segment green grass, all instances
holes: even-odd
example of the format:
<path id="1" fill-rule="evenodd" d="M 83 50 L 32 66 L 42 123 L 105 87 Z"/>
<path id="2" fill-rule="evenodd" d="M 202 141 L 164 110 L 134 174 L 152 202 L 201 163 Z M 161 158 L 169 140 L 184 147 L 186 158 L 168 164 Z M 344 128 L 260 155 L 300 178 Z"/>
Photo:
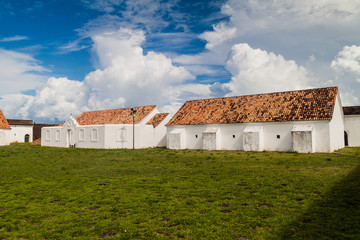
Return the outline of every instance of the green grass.
<path id="1" fill-rule="evenodd" d="M 0 147 L 0 239 L 198 239 L 360 239 L 360 148 L 347 148 L 333 154 L 304 154 L 294 153 L 184 150 L 178 151 L 162 149 L 121 150 L 67 149 L 51 148 L 22 144 Z"/>

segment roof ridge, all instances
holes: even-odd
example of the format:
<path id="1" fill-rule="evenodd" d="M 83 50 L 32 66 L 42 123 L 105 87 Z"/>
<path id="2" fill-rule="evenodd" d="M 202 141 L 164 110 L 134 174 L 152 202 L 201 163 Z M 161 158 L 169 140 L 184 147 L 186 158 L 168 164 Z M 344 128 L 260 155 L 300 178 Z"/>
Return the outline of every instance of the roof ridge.
<path id="1" fill-rule="evenodd" d="M 109 111 L 116 110 L 130 109 L 133 108 L 149 107 L 157 107 L 157 105 L 146 105 L 142 106 L 128 107 L 122 108 L 106 109 L 102 110 L 98 110 L 86 111 L 82 112 L 79 116 L 84 113 L 95 112 Z"/>
<path id="2" fill-rule="evenodd" d="M 210 124 L 219 123 L 234 123 L 257 122 L 301 121 L 310 120 L 329 120 L 332 118 L 339 87 L 327 87 L 325 88 L 318 88 L 259 94 L 219 98 L 213 98 L 189 101 L 185 102 L 169 122 L 168 125 Z"/>
<path id="3" fill-rule="evenodd" d="M 325 89 L 334 88 L 338 89 L 338 87 L 336 86 L 330 86 L 332 87 L 327 87 L 313 88 L 297 90 L 292 90 L 277 92 L 260 93 L 252 94 L 242 95 L 238 96 L 220 97 L 211 98 L 197 99 L 185 101 L 188 102 L 199 101 L 203 100 L 207 100 L 224 99 L 234 98 L 245 97 L 253 96 L 264 95 L 268 95 L 284 93 L 299 92 L 315 90 L 321 89 Z"/>

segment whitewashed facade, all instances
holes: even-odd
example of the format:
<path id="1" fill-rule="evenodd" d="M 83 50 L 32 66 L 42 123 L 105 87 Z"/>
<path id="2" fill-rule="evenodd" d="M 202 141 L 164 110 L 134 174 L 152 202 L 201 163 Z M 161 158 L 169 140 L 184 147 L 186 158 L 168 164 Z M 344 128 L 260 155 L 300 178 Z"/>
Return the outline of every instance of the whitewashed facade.
<path id="1" fill-rule="evenodd" d="M 359 147 L 360 145 L 360 106 L 355 106 L 351 107 L 344 107 L 344 136 L 346 138 L 346 142 L 348 146 L 353 147 Z"/>
<path id="2" fill-rule="evenodd" d="M 33 127 L 34 125 L 32 120 L 25 120 L 11 119 L 7 119 L 11 129 L 10 140 L 12 142 L 32 142 L 33 138 Z"/>
<path id="3" fill-rule="evenodd" d="M 0 108 L 0 146 L 9 145 L 11 142 L 11 129 L 4 115 Z"/>
<path id="4" fill-rule="evenodd" d="M 0 129 L 0 146 L 9 145 L 11 142 L 10 138 L 11 134 L 11 130 L 9 129 Z"/>
<path id="5" fill-rule="evenodd" d="M 167 147 L 171 149 L 201 149 L 214 150 L 279 151 L 316 152 L 330 152 L 344 147 L 344 119 L 341 102 L 337 88 L 333 88 L 328 91 L 332 94 L 333 98 L 326 98 L 326 90 L 320 89 L 324 98 L 331 102 L 325 119 L 316 120 L 294 121 L 256 121 L 258 117 L 253 118 L 249 115 L 258 111 L 261 117 L 270 111 L 268 108 L 282 99 L 271 102 L 267 107 L 265 98 L 284 98 L 285 106 L 280 105 L 277 110 L 269 115 L 273 117 L 279 112 L 286 108 L 290 109 L 292 106 L 285 101 L 289 93 L 247 96 L 243 104 L 248 104 L 245 110 L 241 107 L 235 110 L 234 104 L 228 104 L 228 101 L 242 105 L 242 100 L 235 99 L 238 97 L 192 101 L 187 102 L 183 106 L 174 116 L 167 126 Z M 242 114 L 247 114 L 246 118 L 254 122 L 244 122 L 216 123 L 223 119 L 230 118 L 228 114 L 232 114 L 238 110 L 238 115 L 234 114 L 235 118 L 240 119 Z M 251 109 L 252 104 L 248 100 L 254 98 L 260 102 L 259 107 L 255 107 Z M 291 92 L 292 95 L 299 95 L 309 94 L 309 96 L 314 93 L 303 93 Z M 227 109 L 227 105 L 233 109 L 232 111 Z M 302 116 L 296 116 L 296 119 L 302 119 Z M 215 123 L 208 124 L 209 121 L 215 121 Z M 226 105 L 225 107 L 221 107 L 220 103 Z M 290 117 L 282 116 L 285 119 Z M 211 105 L 216 106 L 211 109 Z M 295 114 L 299 110 L 294 110 Z M 252 110 L 246 112 L 249 108 Z M 303 107 L 299 105 L 299 109 Z M 218 115 L 217 119 L 213 120 Z"/>
<path id="6" fill-rule="evenodd" d="M 166 147 L 166 129 L 165 124 L 170 120 L 171 116 L 166 114 L 159 124 L 150 124 L 149 121 L 161 113 L 157 107 L 153 107 L 143 118 L 133 125 L 128 123 L 114 124 L 109 123 L 103 124 L 80 125 L 75 118 L 71 117 L 61 126 L 51 127 L 43 127 L 41 131 L 41 146 L 65 147 L 88 148 L 133 148 Z M 106 111 L 97 111 L 101 114 Z M 127 115 L 130 111 L 124 111 Z"/>

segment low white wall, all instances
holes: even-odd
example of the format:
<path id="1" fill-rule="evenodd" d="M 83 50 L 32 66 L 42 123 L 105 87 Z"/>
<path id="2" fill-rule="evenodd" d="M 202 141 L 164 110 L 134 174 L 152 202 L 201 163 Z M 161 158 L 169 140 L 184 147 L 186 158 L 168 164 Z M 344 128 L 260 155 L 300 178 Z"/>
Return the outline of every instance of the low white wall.
<path id="1" fill-rule="evenodd" d="M 349 146 L 354 147 L 359 147 L 360 145 L 360 115 L 346 115 L 344 119 L 345 125 L 344 123 L 345 127 L 344 128 L 348 135 L 348 142 Z"/>
<path id="2" fill-rule="evenodd" d="M 31 125 L 10 125 L 11 129 L 11 142 L 25 142 L 25 135 L 28 134 L 29 136 L 29 142 L 32 142 L 33 138 L 33 126 Z"/>
<path id="3" fill-rule="evenodd" d="M 287 122 L 254 123 L 227 124 L 195 125 L 183 125 L 167 126 L 167 133 L 170 133 L 173 129 L 180 128 L 184 128 L 185 134 L 185 148 L 192 149 L 203 149 L 202 142 L 202 133 L 209 127 L 219 128 L 221 141 L 221 149 L 226 150 L 243 150 L 243 132 L 246 126 L 263 126 L 263 149 L 270 151 L 292 151 L 292 145 L 291 130 L 294 125 L 312 125 L 314 128 L 314 152 L 327 152 L 331 151 L 329 137 L 329 121 L 325 121 L 309 121 Z"/>

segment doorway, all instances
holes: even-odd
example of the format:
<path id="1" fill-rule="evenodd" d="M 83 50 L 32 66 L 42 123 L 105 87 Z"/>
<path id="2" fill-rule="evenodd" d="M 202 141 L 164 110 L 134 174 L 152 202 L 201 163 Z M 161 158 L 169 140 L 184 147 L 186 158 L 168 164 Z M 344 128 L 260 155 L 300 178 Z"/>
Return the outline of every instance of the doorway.
<path id="1" fill-rule="evenodd" d="M 29 142 L 30 138 L 30 136 L 31 135 L 27 134 L 26 133 L 24 141 L 25 143 Z"/>
<path id="2" fill-rule="evenodd" d="M 344 132 L 344 136 L 345 146 L 348 146 L 348 134 L 345 130 Z"/>
<path id="3" fill-rule="evenodd" d="M 72 131 L 70 129 L 68 130 L 67 131 L 67 147 L 71 147 L 72 142 L 71 135 Z"/>

